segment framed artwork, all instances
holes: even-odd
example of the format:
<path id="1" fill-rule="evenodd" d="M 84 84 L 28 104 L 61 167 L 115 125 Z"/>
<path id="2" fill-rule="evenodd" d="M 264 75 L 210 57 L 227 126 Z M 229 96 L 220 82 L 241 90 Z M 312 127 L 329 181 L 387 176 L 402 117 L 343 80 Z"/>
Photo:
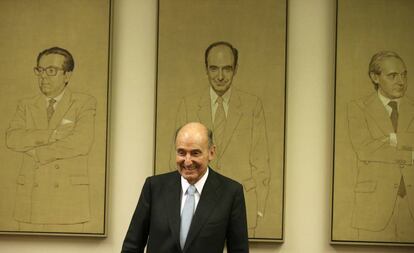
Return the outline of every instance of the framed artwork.
<path id="1" fill-rule="evenodd" d="M 414 91 L 411 85 L 410 69 L 414 69 L 414 57 L 412 46 L 414 35 L 411 25 L 414 21 L 414 2 L 405 0 L 337 0 L 336 80 L 335 89 L 335 108 L 334 163 L 332 191 L 332 207 L 331 242 L 339 244 L 373 244 L 414 246 L 414 166 L 413 162 L 414 138 Z"/>
<path id="2" fill-rule="evenodd" d="M 112 0 L 44 0 L 40 1 L 24 0 L 5 0 L 0 2 L 0 52 L 2 56 L 0 60 L 0 97 L 1 117 L 0 132 L 3 137 L 0 141 L 0 234 L 89 236 L 105 237 L 107 233 L 107 197 L 109 130 L 111 25 Z"/>
<path id="3" fill-rule="evenodd" d="M 197 121 L 203 123 L 212 130 L 217 148 L 216 158 L 210 163 L 210 167 L 219 173 L 234 179 L 243 185 L 247 209 L 249 237 L 251 241 L 260 241 L 283 242 L 284 191 L 285 92 L 286 48 L 286 27 L 287 3 L 283 0 L 262 0 L 258 1 L 240 0 L 220 0 L 198 1 L 179 0 L 173 1 L 159 0 L 157 85 L 156 92 L 156 131 L 155 174 L 176 170 L 174 134 L 177 128 L 188 122 Z M 216 117 L 217 103 L 220 99 L 223 104 L 224 112 L 219 121 Z M 224 122 L 224 127 L 218 127 L 218 122 Z M 213 63 L 217 59 L 220 63 Z"/>

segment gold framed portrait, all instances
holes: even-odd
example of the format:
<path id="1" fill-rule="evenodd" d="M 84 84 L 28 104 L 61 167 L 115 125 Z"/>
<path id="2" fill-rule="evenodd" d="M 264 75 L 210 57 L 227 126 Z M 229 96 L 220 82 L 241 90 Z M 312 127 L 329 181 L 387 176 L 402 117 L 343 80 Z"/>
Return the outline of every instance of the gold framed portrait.
<path id="1" fill-rule="evenodd" d="M 247 209 L 249 237 L 251 241 L 283 241 L 284 191 L 285 95 L 286 57 L 286 37 L 287 3 L 283 0 L 262 0 L 258 1 L 238 0 L 224 0 L 197 1 L 179 0 L 174 1 L 158 0 L 158 51 L 156 101 L 155 174 L 176 170 L 174 134 L 177 128 L 188 122 L 197 121 L 203 123 L 213 131 L 218 156 L 209 164 L 212 169 L 239 182 L 243 185 Z M 226 53 L 229 61 L 226 68 L 213 69 L 212 59 Z M 221 100 L 223 110 L 217 109 L 217 102 Z M 224 122 L 223 127 L 218 127 L 218 122 Z M 221 118 L 215 112 L 222 111 Z"/>
<path id="2" fill-rule="evenodd" d="M 1 118 L 0 131 L 2 135 L 0 146 L 0 227 L 0 234 L 88 236 L 103 237 L 107 236 L 107 194 L 109 142 L 110 65 L 112 0 L 44 0 L 40 1 L 22 0 L 6 0 L 0 2 L 0 50 L 1 54 L 0 95 Z"/>
<path id="3" fill-rule="evenodd" d="M 411 42 L 414 36 L 411 26 L 413 21 L 414 2 L 403 0 L 390 1 L 386 0 L 337 0 L 337 27 L 335 104 L 334 165 L 332 192 L 331 242 L 337 244 L 370 244 L 414 246 L 414 166 L 413 162 L 414 138 L 414 116 L 413 89 L 410 83 L 410 69 L 414 67 L 414 59 Z"/>

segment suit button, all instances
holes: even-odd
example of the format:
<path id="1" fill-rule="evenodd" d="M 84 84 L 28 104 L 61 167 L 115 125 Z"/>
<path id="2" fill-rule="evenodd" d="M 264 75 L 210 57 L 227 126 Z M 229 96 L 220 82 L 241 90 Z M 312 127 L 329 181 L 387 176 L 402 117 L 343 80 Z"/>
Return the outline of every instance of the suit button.
<path id="1" fill-rule="evenodd" d="M 54 165 L 55 169 L 59 169 L 61 167 L 57 164 Z"/>
<path id="2" fill-rule="evenodd" d="M 55 183 L 54 186 L 55 188 L 59 188 L 59 184 L 57 183 Z"/>

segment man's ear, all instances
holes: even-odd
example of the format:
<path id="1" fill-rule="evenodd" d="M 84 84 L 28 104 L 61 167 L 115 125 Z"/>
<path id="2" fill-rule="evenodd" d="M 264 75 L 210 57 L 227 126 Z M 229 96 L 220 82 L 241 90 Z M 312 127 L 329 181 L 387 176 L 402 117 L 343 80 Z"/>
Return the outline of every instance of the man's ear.
<path id="1" fill-rule="evenodd" d="M 373 72 L 370 72 L 369 75 L 372 81 L 376 84 L 380 83 L 379 82 L 379 77 L 378 77 L 379 75 Z"/>
<path id="2" fill-rule="evenodd" d="M 236 75 L 238 69 L 238 65 L 235 65 L 234 68 L 233 72 L 234 74 L 232 75 Z"/>
<path id="3" fill-rule="evenodd" d="M 216 152 L 216 147 L 217 146 L 213 145 L 209 148 L 209 161 L 213 160 L 215 158 Z"/>
<path id="4" fill-rule="evenodd" d="M 65 73 L 65 84 L 67 85 L 69 83 L 72 73 L 72 71 L 68 71 L 66 72 Z"/>

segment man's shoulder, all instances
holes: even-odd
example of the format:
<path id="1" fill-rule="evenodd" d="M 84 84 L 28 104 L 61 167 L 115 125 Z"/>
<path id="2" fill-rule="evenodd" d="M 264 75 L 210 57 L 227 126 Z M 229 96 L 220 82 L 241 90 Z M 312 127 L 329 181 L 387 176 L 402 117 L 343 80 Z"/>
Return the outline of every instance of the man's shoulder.
<path id="1" fill-rule="evenodd" d="M 348 105 L 352 107 L 353 106 L 364 107 L 369 104 L 370 104 L 374 101 L 379 100 L 377 93 L 378 92 L 373 92 L 371 93 L 358 98 L 353 99 L 349 101 Z"/>
<path id="2" fill-rule="evenodd" d="M 148 177 L 148 181 L 149 180 L 154 183 L 170 181 L 180 177 L 178 171 L 170 171 L 172 172 L 162 173 L 164 174 L 159 174 Z"/>
<path id="3" fill-rule="evenodd" d="M 181 100 L 188 104 L 199 103 L 199 102 L 204 100 L 209 101 L 210 94 L 209 87 L 208 89 L 204 89 L 204 88 L 202 89 L 194 92 L 190 94 L 187 94 L 182 97 L 181 96 Z"/>
<path id="4" fill-rule="evenodd" d="M 72 100 L 85 102 L 86 101 L 96 101 L 95 97 L 91 95 L 85 93 L 77 92 L 70 92 L 71 98 Z"/>
<path id="5" fill-rule="evenodd" d="M 219 181 L 219 182 L 227 187 L 232 188 L 242 188 L 242 185 L 238 182 L 235 180 L 223 175 L 218 172 L 217 172 L 210 168 L 209 173 L 209 177 L 211 174 L 211 177 L 215 180 Z"/>
<path id="6" fill-rule="evenodd" d="M 20 100 L 19 98 L 19 104 L 24 105 L 29 105 L 37 103 L 39 99 L 43 99 L 43 96 L 42 96 L 38 94 L 39 95 L 30 96 L 21 98 Z"/>

